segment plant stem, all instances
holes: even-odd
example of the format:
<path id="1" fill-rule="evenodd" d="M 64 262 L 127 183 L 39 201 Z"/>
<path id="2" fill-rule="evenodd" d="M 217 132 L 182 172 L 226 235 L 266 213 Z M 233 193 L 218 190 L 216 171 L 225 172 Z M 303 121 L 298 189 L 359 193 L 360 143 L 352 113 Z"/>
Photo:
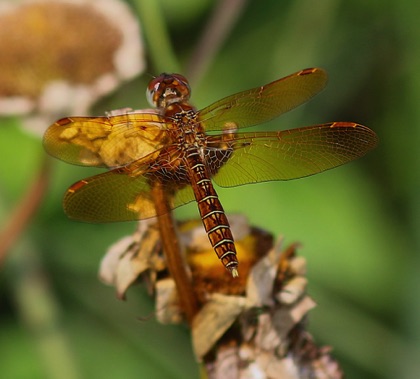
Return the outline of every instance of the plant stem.
<path id="1" fill-rule="evenodd" d="M 222 45 L 226 40 L 235 25 L 246 5 L 246 0 L 219 0 L 202 33 L 189 60 L 186 71 L 188 75 L 190 84 L 194 87 L 203 76 L 220 49 Z"/>
<path id="2" fill-rule="evenodd" d="M 0 267 L 1 267 L 7 255 L 8 250 L 9 250 L 25 229 L 31 218 L 38 208 L 43 198 L 48 184 L 50 173 L 50 159 L 45 155 L 39 169 L 33 182 L 30 186 L 28 190 L 19 202 L 9 219 L 9 220 L 4 230 L 0 231 Z"/>
<path id="3" fill-rule="evenodd" d="M 188 322 L 191 326 L 194 317 L 198 310 L 198 303 L 195 295 L 193 291 L 190 278 L 187 273 L 183 255 L 181 253 L 181 249 L 175 227 L 174 218 L 173 220 L 171 209 L 168 202 L 168 198 L 160 182 L 156 181 L 153 185 L 152 189 L 152 193 L 158 215 L 158 223 L 160 230 L 163 246 L 163 250 L 165 255 L 168 268 L 171 275 L 175 282 L 181 306 L 186 316 Z"/>
<path id="4" fill-rule="evenodd" d="M 172 47 L 169 35 L 164 18 L 159 6 L 159 1 L 151 0 L 135 0 L 134 4 L 138 14 L 148 47 L 147 51 L 152 61 L 152 65 L 155 70 L 157 70 L 156 74 L 163 72 L 180 72 L 180 67 L 177 59 Z"/>

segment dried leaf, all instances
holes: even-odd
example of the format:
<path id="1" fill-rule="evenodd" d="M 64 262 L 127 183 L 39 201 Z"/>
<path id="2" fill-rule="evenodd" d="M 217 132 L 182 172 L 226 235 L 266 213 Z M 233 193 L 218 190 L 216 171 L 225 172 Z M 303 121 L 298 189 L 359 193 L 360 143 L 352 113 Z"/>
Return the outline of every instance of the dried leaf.
<path id="1" fill-rule="evenodd" d="M 199 362 L 206 353 L 212 348 L 219 339 L 233 323 L 241 312 L 246 308 L 247 304 L 246 298 L 237 296 L 228 296 L 217 294 L 213 294 L 194 319 L 192 327 L 193 348 L 196 356 Z"/>
<path id="2" fill-rule="evenodd" d="M 160 247 L 160 237 L 155 220 L 143 220 L 138 223 L 138 228 L 132 236 L 125 237 L 110 247 L 101 262 L 99 272 L 99 276 L 105 283 L 113 285 L 117 288 L 117 296 L 123 299 L 127 290 L 137 279 L 140 275 L 146 271 L 153 273 L 162 270 L 165 266 L 162 258 L 158 254 Z M 153 274 L 153 281 L 156 274 Z"/>
<path id="3" fill-rule="evenodd" d="M 158 321 L 164 324 L 179 324 L 184 320 L 183 315 L 182 308 L 181 310 L 175 283 L 170 277 L 165 279 L 159 280 L 156 284 L 156 316 Z"/>
<path id="4" fill-rule="evenodd" d="M 257 307 L 265 305 L 273 305 L 273 299 L 272 294 L 274 281 L 276 277 L 278 264 L 280 259 L 282 238 L 281 238 L 273 249 L 253 267 L 248 278 L 246 293 L 249 303 Z"/>
<path id="5" fill-rule="evenodd" d="M 289 281 L 275 296 L 278 301 L 283 304 L 287 305 L 292 304 L 298 300 L 306 291 L 308 281 L 305 277 L 301 276 L 296 276 Z"/>

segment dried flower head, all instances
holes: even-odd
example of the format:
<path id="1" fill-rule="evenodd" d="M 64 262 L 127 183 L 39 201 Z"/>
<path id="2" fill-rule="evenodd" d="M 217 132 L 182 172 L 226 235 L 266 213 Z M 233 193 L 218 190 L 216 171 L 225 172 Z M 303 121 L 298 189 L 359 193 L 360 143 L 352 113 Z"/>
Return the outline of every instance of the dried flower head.
<path id="1" fill-rule="evenodd" d="M 234 233 L 241 264 L 241 276 L 233 279 L 218 262 L 199 221 L 179 224 L 180 239 L 185 248 L 187 262 L 194 291 L 200 304 L 198 312 L 192 321 L 192 337 L 193 347 L 197 360 L 203 364 L 209 378 L 247 378 L 251 377 L 295 379 L 300 378 L 342 378 L 343 374 L 338 364 L 331 356 L 329 347 L 317 347 L 304 327 L 307 314 L 316 304 L 306 293 L 306 264 L 303 258 L 296 255 L 297 243 L 283 250 L 281 240 L 274 245 L 272 236 L 264 231 L 251 227 L 243 216 L 230 216 L 231 226 Z M 107 282 L 116 285 L 120 298 L 139 277 L 145 278 L 151 292 L 156 295 L 156 318 L 163 323 L 178 323 L 184 321 L 184 315 L 179 299 L 183 294 L 177 292 L 174 280 L 169 276 L 161 250 L 159 234 L 154 221 L 142 221 L 133 237 L 127 237 L 111 248 L 101 267 L 101 278 L 108 277 Z"/>
<path id="2" fill-rule="evenodd" d="M 0 10 L 0 57 L 0 114 L 32 114 L 29 124 L 41 126 L 41 131 L 55 119 L 69 113 L 86 114 L 90 106 L 100 97 L 116 88 L 119 82 L 133 77 L 141 72 L 144 66 L 142 46 L 137 21 L 124 3 L 117 0 L 66 1 L 62 0 L 34 0 L 15 3 L 11 1 L 1 3 Z"/>

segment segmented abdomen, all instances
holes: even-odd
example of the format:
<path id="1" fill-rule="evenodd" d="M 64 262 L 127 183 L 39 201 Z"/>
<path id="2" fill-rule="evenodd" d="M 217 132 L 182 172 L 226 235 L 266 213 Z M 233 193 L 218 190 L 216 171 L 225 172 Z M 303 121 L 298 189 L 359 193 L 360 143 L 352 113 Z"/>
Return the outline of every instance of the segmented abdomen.
<path id="1" fill-rule="evenodd" d="M 222 262 L 225 267 L 231 271 L 232 276 L 236 277 L 238 274 L 237 270 L 238 262 L 236 255 L 236 250 L 232 234 L 229 223 L 219 199 L 210 179 L 205 165 L 202 162 L 198 150 L 194 149 L 188 153 L 187 156 L 188 165 L 190 169 L 190 178 L 194 191 L 200 214 L 209 239 L 218 257 Z"/>

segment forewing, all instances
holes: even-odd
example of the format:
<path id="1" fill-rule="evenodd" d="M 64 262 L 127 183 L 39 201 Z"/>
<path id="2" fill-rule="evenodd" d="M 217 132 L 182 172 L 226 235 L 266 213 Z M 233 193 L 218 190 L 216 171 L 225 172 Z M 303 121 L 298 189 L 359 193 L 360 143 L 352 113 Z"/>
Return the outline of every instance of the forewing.
<path id="1" fill-rule="evenodd" d="M 327 75 L 324 70 L 317 68 L 312 68 L 303 70 L 269 84 L 229 96 L 207 107 L 199 112 L 199 119 L 207 131 L 216 130 L 233 130 L 239 128 L 255 125 L 271 120 L 305 102 L 321 91 L 325 87 L 327 80 Z"/>
<path id="2" fill-rule="evenodd" d="M 377 136 L 373 131 L 362 125 L 346 122 L 335 122 L 326 124 L 275 132 L 248 133 L 232 134 L 230 143 L 225 137 L 221 143 L 221 136 L 210 136 L 207 146 L 207 160 L 210 172 L 214 180 L 218 185 L 227 187 L 266 181 L 294 179 L 311 175 L 339 166 L 362 156 L 377 145 Z"/>
<path id="3" fill-rule="evenodd" d="M 64 198 L 64 211 L 70 218 L 87 222 L 111 222 L 137 220 L 153 217 L 157 215 L 155 204 L 156 199 L 153 198 L 150 184 L 158 180 L 162 181 L 163 177 L 160 173 L 151 171 L 149 166 L 135 167 L 135 164 L 115 169 L 80 181 L 71 186 L 67 191 Z M 193 189 L 187 184 L 180 184 L 173 180 L 163 180 L 164 191 L 168 199 L 171 209 L 187 203 L 194 199 Z"/>
<path id="4" fill-rule="evenodd" d="M 167 141 L 165 129 L 165 123 L 162 117 L 154 113 L 129 113 L 116 116 L 102 117 L 70 117 L 61 119 L 49 127 L 44 136 L 44 147 L 49 154 L 66 162 L 85 166 L 108 167 L 118 167 L 134 161 L 143 157 L 162 147 Z"/>

